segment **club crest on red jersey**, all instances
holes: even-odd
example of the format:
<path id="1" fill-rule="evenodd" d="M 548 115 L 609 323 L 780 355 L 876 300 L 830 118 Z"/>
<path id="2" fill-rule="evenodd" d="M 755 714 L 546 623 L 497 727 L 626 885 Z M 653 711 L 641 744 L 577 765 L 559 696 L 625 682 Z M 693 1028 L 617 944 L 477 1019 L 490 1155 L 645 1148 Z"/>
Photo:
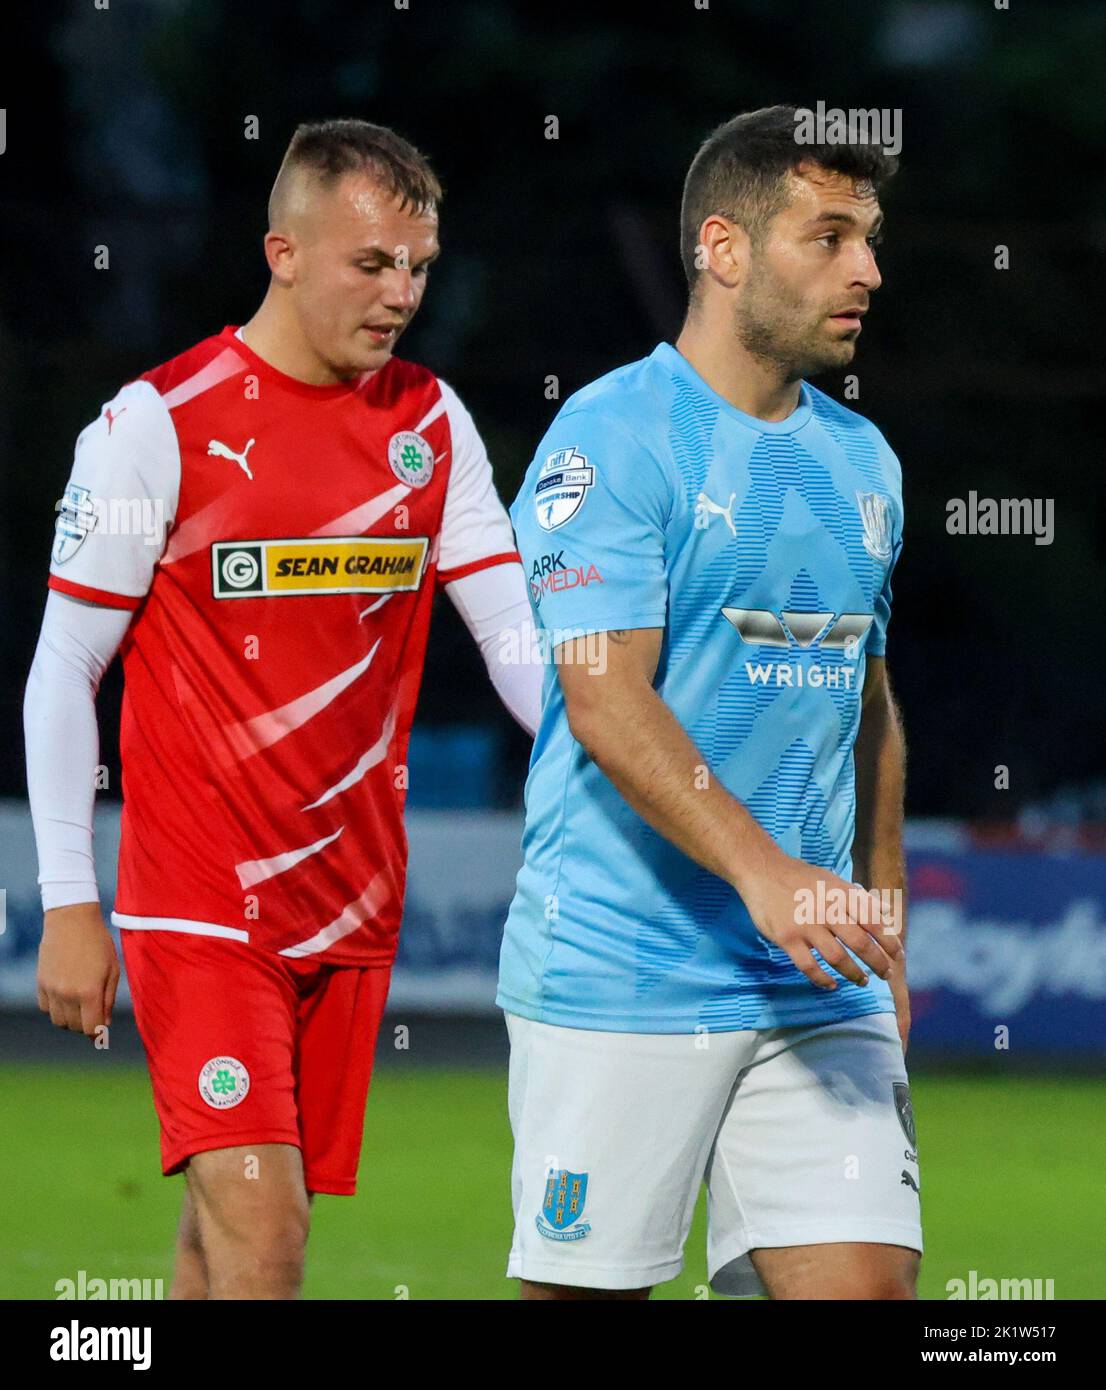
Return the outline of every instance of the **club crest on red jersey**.
<path id="1" fill-rule="evenodd" d="M 415 431 L 405 430 L 392 434 L 387 449 L 389 462 L 395 476 L 408 486 L 423 487 L 429 482 L 433 474 L 435 461 L 432 448 L 424 437 Z"/>

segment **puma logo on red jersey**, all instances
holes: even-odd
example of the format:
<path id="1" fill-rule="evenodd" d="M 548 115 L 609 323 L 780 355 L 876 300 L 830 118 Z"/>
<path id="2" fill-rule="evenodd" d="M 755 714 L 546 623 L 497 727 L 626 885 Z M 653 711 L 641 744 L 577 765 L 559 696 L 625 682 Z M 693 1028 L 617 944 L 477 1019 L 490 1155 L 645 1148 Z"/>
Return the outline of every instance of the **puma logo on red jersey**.
<path id="1" fill-rule="evenodd" d="M 241 454 L 235 452 L 229 446 L 218 440 L 214 439 L 209 441 L 207 451 L 209 456 L 218 456 L 237 462 L 249 479 L 253 480 L 253 475 L 247 462 L 247 454 L 256 441 L 252 437 L 246 444 Z"/>

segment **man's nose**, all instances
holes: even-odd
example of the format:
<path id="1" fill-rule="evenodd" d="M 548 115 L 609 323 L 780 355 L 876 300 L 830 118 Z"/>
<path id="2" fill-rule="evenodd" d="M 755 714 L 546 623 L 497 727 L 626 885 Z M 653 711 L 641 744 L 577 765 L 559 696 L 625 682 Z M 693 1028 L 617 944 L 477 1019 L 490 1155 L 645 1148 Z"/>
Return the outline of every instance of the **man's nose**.
<path id="1" fill-rule="evenodd" d="M 409 311 L 416 304 L 415 285 L 410 269 L 392 268 L 385 273 L 383 301 L 388 307 Z"/>
<path id="2" fill-rule="evenodd" d="M 854 283 L 861 285 L 870 291 L 878 289 L 882 283 L 882 277 L 879 271 L 873 248 L 865 244 L 858 264 Z"/>

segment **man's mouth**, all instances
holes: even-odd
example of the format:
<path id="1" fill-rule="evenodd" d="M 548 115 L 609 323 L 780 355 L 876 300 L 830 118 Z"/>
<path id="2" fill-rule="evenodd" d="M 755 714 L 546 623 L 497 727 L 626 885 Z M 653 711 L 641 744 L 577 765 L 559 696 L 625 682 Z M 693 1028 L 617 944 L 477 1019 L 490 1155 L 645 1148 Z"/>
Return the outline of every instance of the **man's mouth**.
<path id="1" fill-rule="evenodd" d="M 867 312 L 867 306 L 850 306 L 831 315 L 831 319 L 847 329 L 860 329 L 862 316 Z"/>
<path id="2" fill-rule="evenodd" d="M 386 344 L 394 340 L 405 325 L 401 324 L 363 324 L 362 326 L 378 344 Z"/>

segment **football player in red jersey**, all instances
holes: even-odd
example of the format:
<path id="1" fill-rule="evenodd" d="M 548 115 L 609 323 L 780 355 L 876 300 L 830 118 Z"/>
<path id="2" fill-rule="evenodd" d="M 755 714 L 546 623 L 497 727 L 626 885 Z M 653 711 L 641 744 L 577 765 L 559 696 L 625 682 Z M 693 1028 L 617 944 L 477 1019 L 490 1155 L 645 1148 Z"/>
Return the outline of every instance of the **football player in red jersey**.
<path id="1" fill-rule="evenodd" d="M 294 1298 L 300 1289 L 311 1193 L 353 1193 L 372 1058 L 396 945 L 405 881 L 405 762 L 435 588 L 443 585 L 482 649 L 500 698 L 530 732 L 538 721 L 542 664 L 502 656 L 533 653 L 529 599 L 512 532 L 473 421 L 451 388 L 427 369 L 392 354 L 419 305 L 438 249 L 439 184 L 423 155 L 389 129 L 344 119 L 299 127 L 273 186 L 264 248 L 272 279 L 259 311 L 125 385 L 81 435 L 57 523 L 45 617 L 24 701 L 28 775 L 45 913 L 38 977 L 39 1004 L 56 1025 L 95 1036 L 110 1020 L 120 968 L 100 910 L 91 844 L 98 754 L 94 696 L 105 667 L 121 649 L 126 682 L 122 715 L 123 809 L 115 912 L 161 1127 L 162 1171 L 187 1173 L 172 1297 Z"/>

